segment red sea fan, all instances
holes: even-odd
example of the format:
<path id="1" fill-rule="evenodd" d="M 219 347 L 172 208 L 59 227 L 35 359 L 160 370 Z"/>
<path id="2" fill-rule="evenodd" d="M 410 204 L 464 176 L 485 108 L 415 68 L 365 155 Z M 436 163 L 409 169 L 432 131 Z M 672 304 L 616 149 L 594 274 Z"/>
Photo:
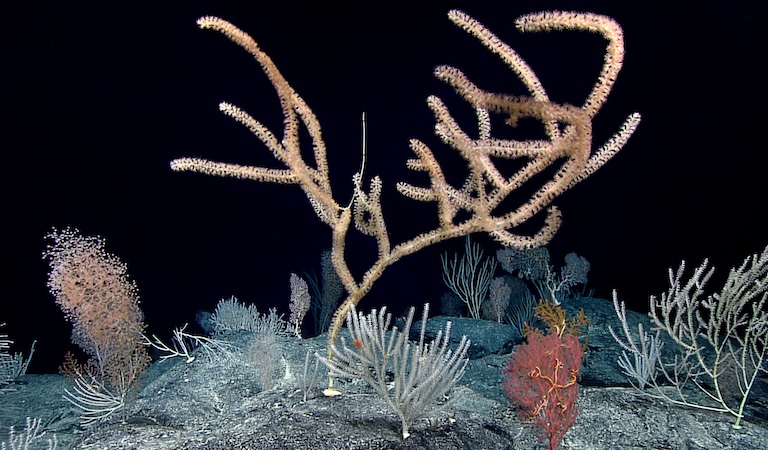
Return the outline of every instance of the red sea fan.
<path id="1" fill-rule="evenodd" d="M 575 336 L 567 334 L 561 337 L 556 334 L 542 335 L 538 330 L 534 330 L 527 336 L 527 342 L 518 346 L 514 355 L 507 363 L 507 368 L 503 371 L 506 376 L 505 383 L 505 392 L 511 403 L 517 407 L 520 414 L 529 425 L 538 429 L 540 438 L 548 441 L 550 450 L 556 449 L 567 431 L 575 421 L 579 411 L 575 405 L 578 394 L 577 376 L 583 355 L 581 344 Z"/>

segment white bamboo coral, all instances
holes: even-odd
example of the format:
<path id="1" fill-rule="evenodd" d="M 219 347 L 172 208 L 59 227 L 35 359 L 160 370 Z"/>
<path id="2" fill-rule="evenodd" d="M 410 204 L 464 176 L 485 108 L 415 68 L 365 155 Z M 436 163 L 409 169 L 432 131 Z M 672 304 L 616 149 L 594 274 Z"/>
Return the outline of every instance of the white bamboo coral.
<path id="1" fill-rule="evenodd" d="M 404 183 L 397 183 L 397 191 L 414 200 L 437 203 L 438 224 L 431 230 L 395 245 L 390 242 L 380 201 L 382 182 L 379 177 L 372 177 L 368 190 L 364 189 L 362 171 L 353 176 L 354 196 L 350 205 L 333 198 L 328 171 L 326 148 L 316 116 L 251 37 L 227 21 L 214 17 L 205 17 L 198 20 L 199 27 L 219 31 L 253 55 L 268 77 L 279 96 L 284 118 L 283 132 L 279 137 L 244 111 L 229 103 L 219 105 L 222 111 L 251 130 L 286 168 L 279 169 L 238 165 L 195 158 L 179 158 L 171 163 L 171 169 L 297 185 L 303 189 L 319 218 L 333 230 L 332 261 L 349 295 L 336 312 L 332 321 L 329 343 L 334 343 L 352 305 L 356 305 L 386 268 L 404 256 L 441 241 L 477 232 L 486 232 L 504 245 L 525 248 L 545 245 L 553 236 L 561 223 L 561 213 L 551 203 L 555 198 L 602 166 L 624 145 L 639 123 L 639 113 L 631 114 L 617 133 L 593 154 L 592 149 L 592 119 L 606 99 L 622 65 L 624 50 L 621 28 L 612 18 L 589 13 L 549 12 L 523 16 L 515 22 L 521 31 L 582 30 L 600 33 L 608 40 L 603 68 L 591 93 L 581 107 L 552 102 L 533 71 L 516 52 L 477 21 L 461 11 L 449 11 L 449 19 L 476 37 L 507 64 L 520 78 L 532 95 L 523 97 L 482 91 L 457 69 L 440 65 L 434 74 L 453 87 L 477 112 L 479 132 L 469 133 L 462 129 L 439 98 L 432 96 L 427 101 L 436 119 L 436 131 L 441 140 L 457 151 L 466 161 L 469 175 L 459 188 L 447 181 L 431 149 L 421 141 L 413 139 L 409 145 L 417 157 L 407 162 L 407 168 L 428 174 L 430 186 L 420 187 Z M 346 236 L 352 223 L 361 232 L 376 239 L 379 256 L 360 279 L 355 279 L 346 262 L 344 253 Z M 509 140 L 492 137 L 490 113 L 505 115 L 512 126 L 521 118 L 535 118 L 545 123 L 547 140 Z M 497 211 L 506 197 L 534 176 L 556 163 L 561 165 L 552 178 L 533 193 L 528 201 L 508 212 Z M 512 231 L 546 209 L 547 213 L 543 226 L 531 235 L 516 234 Z M 491 158 L 526 159 L 522 169 L 510 175 L 504 175 Z M 299 144 L 299 131 L 302 124 L 309 134 L 314 152 L 314 163 L 302 159 Z"/>
<path id="2" fill-rule="evenodd" d="M 686 265 L 683 260 L 676 272 L 670 268 L 668 273 L 669 289 L 658 297 L 651 296 L 649 313 L 656 335 L 647 335 L 639 325 L 637 336 L 629 329 L 624 303 L 619 303 L 615 290 L 613 294 L 614 307 L 622 327 L 622 336 L 611 329 L 611 334 L 625 352 L 619 363 L 627 375 L 639 381 L 631 383 L 645 396 L 664 400 L 676 405 L 726 413 L 736 417 L 733 428 L 740 428 L 750 394 L 761 373 L 768 373 L 768 311 L 768 246 L 759 253 L 747 257 L 740 266 L 731 269 L 720 292 L 709 294 L 704 290 L 714 271 L 707 260 L 697 267 L 690 276 L 686 275 Z M 665 333 L 675 344 L 671 350 L 673 356 L 663 356 L 660 351 L 659 332 Z M 634 356 L 635 364 L 627 357 L 626 352 Z"/>

